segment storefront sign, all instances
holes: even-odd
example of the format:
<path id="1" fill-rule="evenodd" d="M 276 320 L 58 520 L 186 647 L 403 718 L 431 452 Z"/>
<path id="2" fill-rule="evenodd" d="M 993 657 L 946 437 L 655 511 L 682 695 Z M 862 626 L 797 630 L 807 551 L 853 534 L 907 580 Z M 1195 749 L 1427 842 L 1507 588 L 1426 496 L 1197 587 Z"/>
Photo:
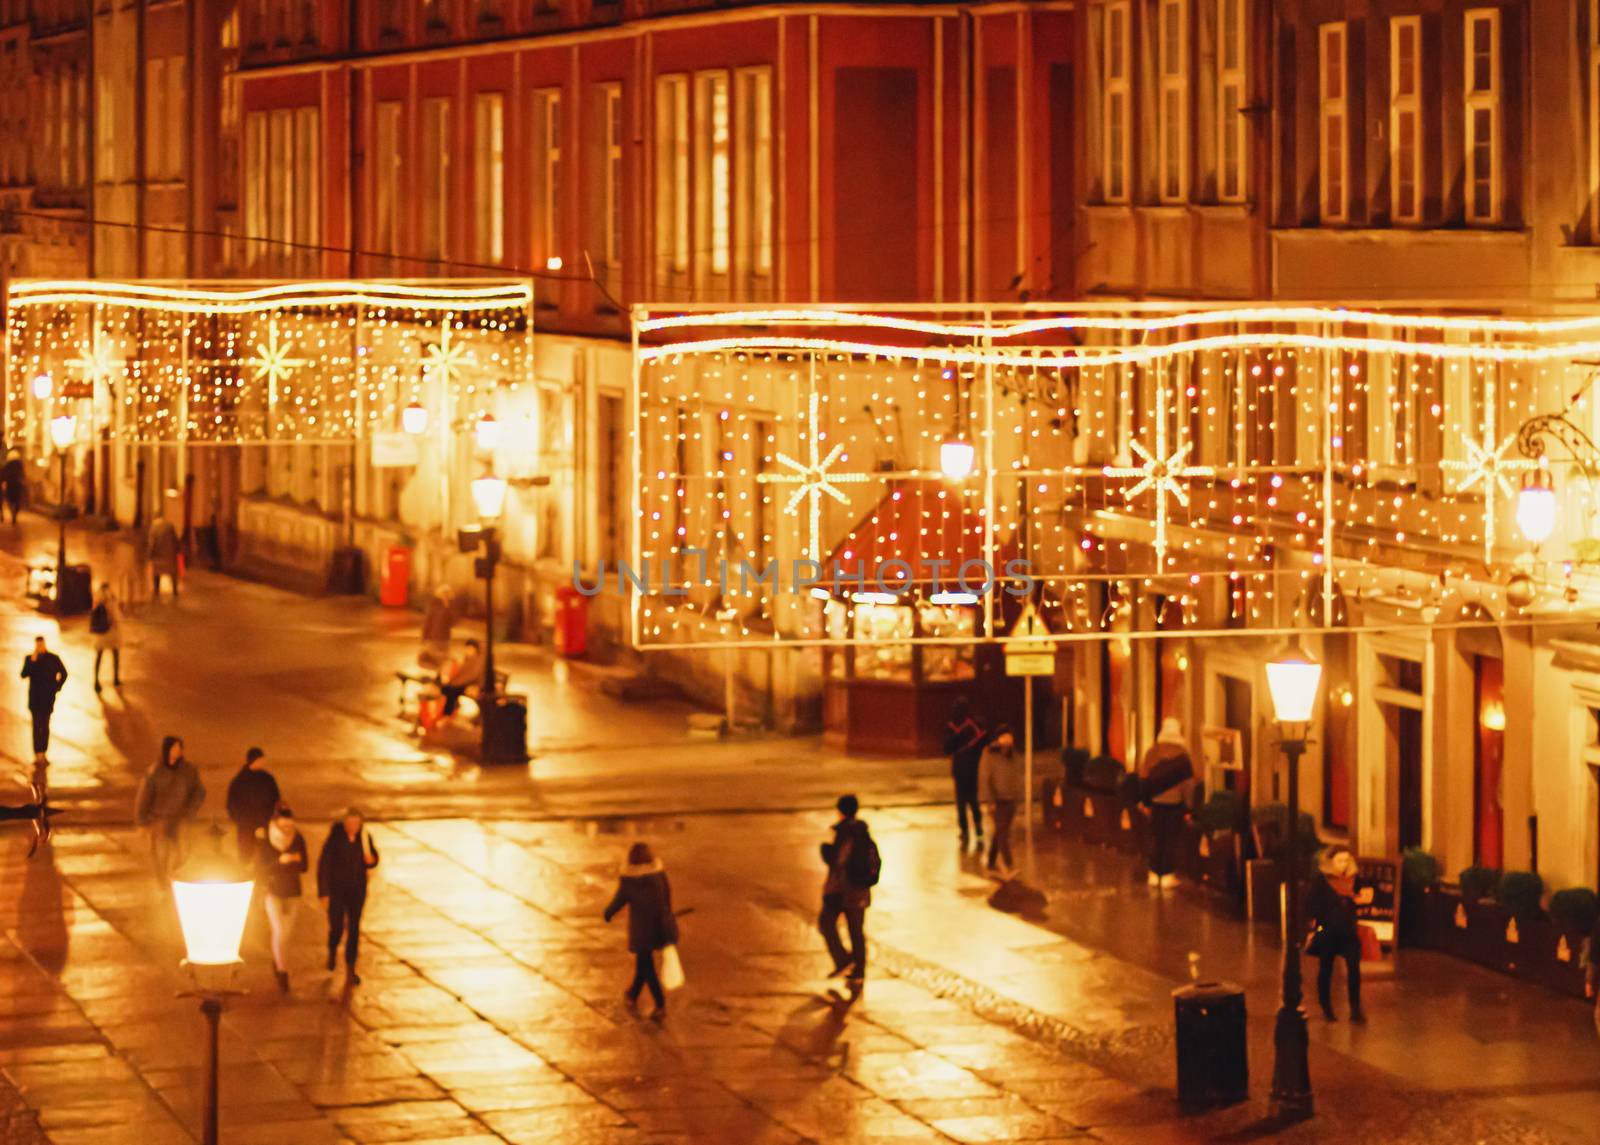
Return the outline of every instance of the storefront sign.
<path id="1" fill-rule="evenodd" d="M 1363 960 L 1391 964 L 1395 948 L 1400 897 L 1400 863 L 1387 859 L 1358 858 L 1354 889 L 1357 919 L 1362 929 L 1370 932 L 1373 942 L 1363 936 Z"/>

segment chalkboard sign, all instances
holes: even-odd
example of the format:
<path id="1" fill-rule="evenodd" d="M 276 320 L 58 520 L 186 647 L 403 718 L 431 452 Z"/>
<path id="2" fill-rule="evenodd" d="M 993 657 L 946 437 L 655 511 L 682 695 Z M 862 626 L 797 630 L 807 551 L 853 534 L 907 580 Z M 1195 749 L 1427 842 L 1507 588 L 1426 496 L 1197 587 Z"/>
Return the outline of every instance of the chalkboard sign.
<path id="1" fill-rule="evenodd" d="M 1395 946 L 1400 902 L 1400 866 L 1397 861 L 1385 859 L 1359 858 L 1354 883 L 1354 897 L 1358 922 L 1373 933 L 1379 947 L 1376 958 L 1370 957 L 1369 943 L 1363 942 L 1363 960 L 1387 961 L 1392 957 Z"/>

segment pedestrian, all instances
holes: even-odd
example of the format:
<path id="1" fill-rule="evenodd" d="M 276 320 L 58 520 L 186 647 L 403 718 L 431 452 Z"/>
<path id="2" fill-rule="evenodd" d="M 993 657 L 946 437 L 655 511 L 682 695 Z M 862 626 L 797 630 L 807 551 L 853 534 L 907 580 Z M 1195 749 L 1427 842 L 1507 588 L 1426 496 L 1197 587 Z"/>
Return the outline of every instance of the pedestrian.
<path id="1" fill-rule="evenodd" d="M 50 727 L 55 701 L 68 676 L 67 670 L 59 657 L 47 648 L 45 637 L 41 635 L 35 638 L 34 651 L 24 659 L 19 677 L 28 679 L 28 705 L 32 721 L 32 737 L 35 764 L 45 764 L 49 745 Z"/>
<path id="2" fill-rule="evenodd" d="M 1361 947 L 1354 892 L 1357 864 L 1349 851 L 1341 847 L 1332 850 L 1319 861 L 1319 871 L 1307 893 L 1306 908 L 1312 927 L 1305 949 L 1319 960 L 1318 995 L 1324 1017 L 1331 1022 L 1337 1019 L 1332 1003 L 1332 979 L 1336 960 L 1343 959 L 1346 966 L 1346 982 L 1351 1020 L 1358 1023 L 1366 1021 L 1361 1004 Z"/>
<path id="3" fill-rule="evenodd" d="M 185 822 L 197 815 L 205 797 L 205 789 L 197 768 L 184 757 L 184 744 L 180 737 L 169 735 L 162 740 L 159 758 L 142 779 L 136 795 L 134 817 L 136 825 L 148 832 L 154 873 L 163 886 L 169 883 L 173 872 L 182 866 L 184 854 L 182 829 Z"/>
<path id="4" fill-rule="evenodd" d="M 1596 1033 L 1600 1035 L 1600 914 L 1597 915 L 1588 943 L 1588 953 L 1585 984 L 1586 996 L 1594 1000 L 1594 1008 L 1593 1017 Z"/>
<path id="5" fill-rule="evenodd" d="M 328 926 L 326 967 L 330 973 L 334 970 L 340 941 L 344 939 L 348 984 L 358 985 L 361 980 L 356 969 L 359 955 L 360 921 L 368 890 L 369 871 L 379 863 L 378 850 L 365 830 L 363 813 L 353 805 L 345 810 L 340 821 L 333 825 L 320 853 L 317 876 L 319 897 L 327 910 Z"/>
<path id="6" fill-rule="evenodd" d="M 839 817 L 833 828 L 833 840 L 820 845 L 821 856 L 828 869 L 823 889 L 822 904 L 818 925 L 833 963 L 829 978 L 847 974 L 852 995 L 859 993 L 865 978 L 867 947 L 865 932 L 865 914 L 871 903 L 871 888 L 878 883 L 881 873 L 881 858 L 867 825 L 858 818 L 859 802 L 852 793 L 839 798 L 836 804 Z M 848 950 L 840 940 L 838 926 L 841 916 L 845 921 L 850 943 Z"/>
<path id="7" fill-rule="evenodd" d="M 135 605 L 141 597 L 145 579 L 141 569 L 141 562 L 138 552 L 142 538 L 131 530 L 118 534 L 114 545 L 112 582 L 119 602 L 129 606 Z"/>
<path id="8" fill-rule="evenodd" d="M 995 730 L 992 740 L 983 752 L 980 765 L 980 794 L 991 805 L 992 823 L 992 836 L 987 862 L 987 872 L 1009 880 L 1016 872 L 1010 838 L 1018 804 L 1026 795 L 1025 760 L 1015 752 L 1014 737 L 1010 727 L 1002 723 Z"/>
<path id="9" fill-rule="evenodd" d="M 1178 719 L 1169 716 L 1163 720 L 1156 740 L 1145 753 L 1140 763 L 1141 799 L 1148 805 L 1151 825 L 1148 861 L 1148 884 L 1153 887 L 1170 888 L 1177 886 L 1179 881 L 1175 871 L 1181 834 L 1194 773 L 1192 762 Z"/>
<path id="10" fill-rule="evenodd" d="M 659 1019 L 665 1016 L 665 997 L 655 964 L 656 952 L 678 943 L 678 925 L 672 908 L 670 883 L 661 863 L 647 843 L 637 842 L 631 846 L 621 870 L 617 891 L 603 912 L 606 923 L 626 907 L 628 911 L 628 948 L 635 958 L 634 978 L 624 995 L 630 1010 L 635 1008 L 641 991 L 648 987 L 655 1004 L 653 1018 Z"/>
<path id="11" fill-rule="evenodd" d="M 102 582 L 99 589 L 99 596 L 90 613 L 89 629 L 92 635 L 95 652 L 94 665 L 94 691 L 99 695 L 102 690 L 100 679 L 101 662 L 106 652 L 111 652 L 113 667 L 113 686 L 120 689 L 120 654 L 122 646 L 122 626 L 123 614 L 120 601 L 109 582 Z"/>
<path id="12" fill-rule="evenodd" d="M 461 697 L 469 690 L 481 686 L 483 680 L 484 666 L 479 640 L 469 638 L 465 643 L 465 651 L 461 660 L 446 666 L 439 676 L 439 687 L 444 699 L 441 715 L 450 716 L 457 711 Z"/>
<path id="13" fill-rule="evenodd" d="M 278 803 L 267 826 L 257 831 L 256 867 L 260 884 L 264 892 L 264 907 L 269 926 L 271 948 L 277 984 L 281 993 L 289 993 L 288 955 L 293 929 L 302 892 L 302 877 L 309 865 L 306 843 L 295 822 L 292 810 L 286 804 Z"/>
<path id="14" fill-rule="evenodd" d="M 455 618 L 454 591 L 448 584 L 440 584 L 435 588 L 425 612 L 422 631 L 422 647 L 419 652 L 418 663 L 420 667 L 437 669 L 443 666 L 449 655 Z"/>
<path id="15" fill-rule="evenodd" d="M 978 779 L 983 750 L 987 742 L 988 732 L 982 721 L 970 714 L 967 699 L 963 696 L 956 701 L 947 723 L 944 751 L 950 757 L 961 847 L 965 848 L 969 841 L 969 816 L 981 849 L 984 836 L 983 818 L 978 797 Z"/>
<path id="16" fill-rule="evenodd" d="M 181 546 L 176 528 L 163 512 L 150 527 L 147 544 L 152 574 L 152 599 L 158 603 L 163 576 L 170 581 L 173 599 L 177 600 L 179 585 L 179 558 Z"/>
<path id="17" fill-rule="evenodd" d="M 226 811 L 236 830 L 237 850 L 241 861 L 247 861 L 255 854 L 261 829 L 267 826 L 280 799 L 280 789 L 274 777 L 259 764 L 265 754 L 262 748 L 253 746 L 246 751 L 243 765 L 230 782 L 226 798 Z"/>
<path id="18" fill-rule="evenodd" d="M 26 485 L 25 470 L 20 453 L 14 447 L 6 450 L 3 464 L 0 464 L 0 494 L 3 498 L 5 508 L 9 509 L 11 521 L 14 528 L 17 524 L 19 511 L 25 496 Z"/>

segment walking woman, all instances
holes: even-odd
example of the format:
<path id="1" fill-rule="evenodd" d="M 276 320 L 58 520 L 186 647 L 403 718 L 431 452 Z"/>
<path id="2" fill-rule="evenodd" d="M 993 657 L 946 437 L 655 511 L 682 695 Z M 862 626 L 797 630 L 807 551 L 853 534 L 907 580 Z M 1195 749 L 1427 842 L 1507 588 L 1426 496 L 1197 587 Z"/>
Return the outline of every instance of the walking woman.
<path id="1" fill-rule="evenodd" d="M 1335 960 L 1345 960 L 1350 1019 L 1358 1023 L 1365 1021 L 1360 996 L 1361 979 L 1360 972 L 1361 950 L 1353 885 L 1358 866 L 1349 851 L 1338 847 L 1319 862 L 1319 873 L 1308 892 L 1307 913 L 1314 927 L 1306 949 L 1319 959 L 1318 996 L 1325 1017 L 1329 1022 L 1337 1020 L 1332 1004 L 1332 982 Z"/>
<path id="2" fill-rule="evenodd" d="M 259 843 L 257 855 L 258 880 L 264 891 L 264 905 L 270 932 L 270 942 L 277 983 L 281 993 L 289 993 L 288 955 L 297 911 L 302 893 L 302 877 L 309 867 L 307 845 L 295 822 L 292 811 L 287 805 L 279 803 L 265 828 L 258 829 Z"/>
<path id="3" fill-rule="evenodd" d="M 90 627 L 95 652 L 94 663 L 94 690 L 98 695 L 102 690 L 100 679 L 101 662 L 106 652 L 111 653 L 113 670 L 113 686 L 120 689 L 120 656 L 122 645 L 122 625 L 123 615 L 120 601 L 109 582 L 103 582 L 100 586 L 98 599 L 95 603 L 90 615 Z"/>
<path id="4" fill-rule="evenodd" d="M 628 947 L 635 957 L 635 975 L 625 994 L 630 1009 L 636 1006 L 640 992 L 648 986 L 656 1007 L 652 1017 L 659 1019 L 665 1016 L 665 997 L 655 966 L 655 952 L 678 941 L 678 926 L 672 909 L 670 885 L 662 865 L 645 842 L 632 844 L 621 872 L 617 892 L 603 913 L 607 923 L 626 906 L 629 912 L 628 929 Z"/>

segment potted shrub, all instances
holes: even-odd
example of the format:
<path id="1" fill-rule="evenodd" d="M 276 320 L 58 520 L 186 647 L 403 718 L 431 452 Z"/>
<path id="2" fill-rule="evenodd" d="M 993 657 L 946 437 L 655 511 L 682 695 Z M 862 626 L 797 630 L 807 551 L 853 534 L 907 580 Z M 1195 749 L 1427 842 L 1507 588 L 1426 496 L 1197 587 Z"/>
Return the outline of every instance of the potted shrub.
<path id="1" fill-rule="evenodd" d="M 1409 848 L 1403 852 L 1401 865 L 1402 887 L 1399 933 L 1400 941 L 1407 945 L 1438 946 L 1449 938 L 1441 932 L 1454 925 L 1448 914 L 1441 915 L 1440 907 L 1445 905 L 1452 914 L 1457 898 L 1440 894 L 1438 885 L 1440 866 L 1436 856 L 1421 848 Z"/>
<path id="2" fill-rule="evenodd" d="M 1184 855 L 1193 855 L 1191 876 L 1210 886 L 1238 895 L 1242 888 L 1240 877 L 1240 839 L 1247 817 L 1244 801 L 1235 793 L 1226 789 L 1212 792 L 1193 811 L 1186 831 Z"/>
<path id="3" fill-rule="evenodd" d="M 1580 887 L 1557 891 L 1550 898 L 1548 916 L 1557 941 L 1552 955 L 1555 960 L 1555 980 L 1566 990 L 1576 996 L 1582 996 L 1586 971 L 1583 956 L 1585 945 L 1593 933 L 1597 919 L 1600 915 L 1600 896 L 1588 888 Z"/>
<path id="4" fill-rule="evenodd" d="M 1129 772 L 1122 762 L 1108 755 L 1100 755 L 1089 760 L 1084 771 L 1084 792 L 1081 800 L 1084 837 L 1098 842 L 1121 846 L 1136 846 L 1132 824 L 1140 817 L 1136 811 L 1129 811 L 1118 792 Z M 1123 830 L 1123 812 L 1128 812 L 1129 830 Z"/>
<path id="5" fill-rule="evenodd" d="M 1080 788 L 1084 786 L 1084 774 L 1091 757 L 1087 749 L 1079 747 L 1064 747 L 1061 753 L 1065 785 L 1071 788 Z"/>
<path id="6" fill-rule="evenodd" d="M 1288 852 L 1288 808 L 1280 802 L 1253 808 L 1250 819 L 1258 858 L 1246 863 L 1247 896 L 1252 918 L 1275 919 L 1279 918 L 1279 889 L 1291 858 Z M 1314 867 L 1315 857 L 1321 846 L 1313 816 L 1303 811 L 1299 814 L 1297 862 L 1303 880 L 1309 877 Z"/>

